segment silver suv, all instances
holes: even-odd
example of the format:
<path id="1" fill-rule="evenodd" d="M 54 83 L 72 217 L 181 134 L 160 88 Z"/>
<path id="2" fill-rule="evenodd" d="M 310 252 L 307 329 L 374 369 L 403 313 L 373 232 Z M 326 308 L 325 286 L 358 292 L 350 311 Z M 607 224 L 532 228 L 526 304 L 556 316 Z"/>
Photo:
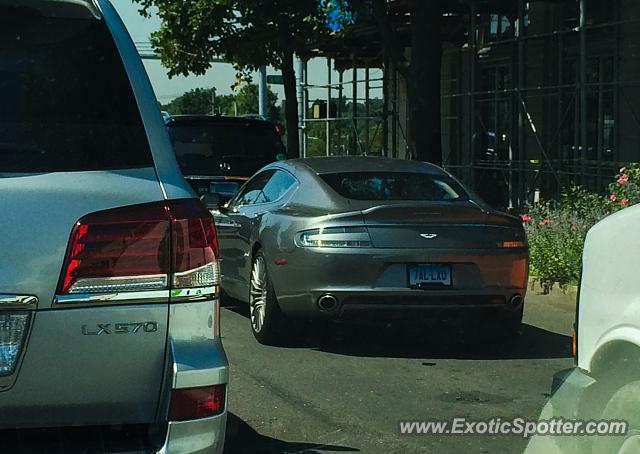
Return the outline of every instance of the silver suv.
<path id="1" fill-rule="evenodd" d="M 0 0 L 0 423 L 2 452 L 72 452 L 76 445 L 84 452 L 221 453 L 226 423 L 228 364 L 219 336 L 219 277 L 217 238 L 212 217 L 182 177 L 146 74 L 126 29 L 107 0 Z"/>

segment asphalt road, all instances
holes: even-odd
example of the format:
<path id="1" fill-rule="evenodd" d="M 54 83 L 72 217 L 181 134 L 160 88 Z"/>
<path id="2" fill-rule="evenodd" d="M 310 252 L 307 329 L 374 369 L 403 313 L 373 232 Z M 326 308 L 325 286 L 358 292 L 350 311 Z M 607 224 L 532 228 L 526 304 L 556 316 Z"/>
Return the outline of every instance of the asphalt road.
<path id="1" fill-rule="evenodd" d="M 308 330 L 301 345 L 282 347 L 267 347 L 258 344 L 251 336 L 246 306 L 233 306 L 222 309 L 223 342 L 231 365 L 230 401 L 230 438 L 226 451 L 230 453 L 324 453 L 339 452 L 383 453 L 523 453 L 528 441 L 516 436 L 465 436 L 399 435 L 399 420 L 449 420 L 457 416 L 475 420 L 493 418 L 537 418 L 547 401 L 553 372 L 573 365 L 570 356 L 570 334 L 574 313 L 572 297 L 562 295 L 542 296 L 529 292 L 525 307 L 525 324 L 519 337 L 507 343 L 491 343 L 460 339 L 456 332 L 442 328 L 421 333 L 394 327 L 375 327 L 331 326 Z"/>

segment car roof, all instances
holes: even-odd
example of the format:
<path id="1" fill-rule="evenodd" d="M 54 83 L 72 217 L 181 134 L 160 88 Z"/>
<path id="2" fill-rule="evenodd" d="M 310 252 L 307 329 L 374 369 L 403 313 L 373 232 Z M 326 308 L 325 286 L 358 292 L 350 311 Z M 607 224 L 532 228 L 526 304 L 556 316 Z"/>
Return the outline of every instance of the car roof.
<path id="1" fill-rule="evenodd" d="M 194 123 L 198 122 L 214 124 L 235 124 L 244 125 L 273 126 L 273 123 L 267 120 L 261 119 L 241 117 L 210 115 L 190 115 L 171 115 L 171 117 L 167 119 L 166 124 L 170 125 L 178 123 Z"/>
<path id="2" fill-rule="evenodd" d="M 420 161 L 381 157 L 349 156 L 336 156 L 334 157 L 315 157 L 311 158 L 295 159 L 284 161 L 287 165 L 298 169 L 305 168 L 312 171 L 317 174 L 321 174 L 345 172 L 377 172 L 381 171 L 390 172 L 413 172 L 437 174 L 446 174 L 441 168 L 432 164 Z"/>

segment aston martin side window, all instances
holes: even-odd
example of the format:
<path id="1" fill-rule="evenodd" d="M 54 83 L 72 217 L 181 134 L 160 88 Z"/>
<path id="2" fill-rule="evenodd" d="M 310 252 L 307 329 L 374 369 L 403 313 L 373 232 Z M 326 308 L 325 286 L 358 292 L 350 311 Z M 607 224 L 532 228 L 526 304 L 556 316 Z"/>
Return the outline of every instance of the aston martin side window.
<path id="1" fill-rule="evenodd" d="M 249 180 L 235 199 L 232 204 L 236 208 L 243 206 L 251 205 L 257 203 L 257 199 L 261 196 L 265 187 L 274 173 L 274 171 L 265 171 L 255 176 Z"/>
<path id="2" fill-rule="evenodd" d="M 284 171 L 278 170 L 272 176 L 265 186 L 262 192 L 258 196 L 254 203 L 267 203 L 274 202 L 280 199 L 296 182 L 293 176 Z"/>

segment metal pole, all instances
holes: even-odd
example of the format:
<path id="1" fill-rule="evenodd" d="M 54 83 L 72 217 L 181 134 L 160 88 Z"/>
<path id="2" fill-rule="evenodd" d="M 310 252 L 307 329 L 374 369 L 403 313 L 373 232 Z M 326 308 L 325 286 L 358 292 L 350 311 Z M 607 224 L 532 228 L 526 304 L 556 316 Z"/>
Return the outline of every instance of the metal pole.
<path id="1" fill-rule="evenodd" d="M 471 19 L 470 24 L 469 37 L 471 44 L 469 52 L 469 64 L 470 68 L 469 73 L 469 113 L 468 117 L 469 123 L 469 154 L 470 173 L 469 178 L 472 186 L 476 190 L 475 163 L 475 151 L 476 141 L 480 141 L 480 137 L 475 137 L 477 133 L 476 129 L 475 108 L 475 96 L 474 96 L 476 80 L 476 58 L 477 52 L 476 29 L 476 1 L 472 0 L 471 5 Z"/>
<path id="2" fill-rule="evenodd" d="M 513 94 L 518 97 L 514 105 L 518 105 L 518 147 L 516 155 L 518 162 L 518 174 L 514 181 L 517 181 L 518 191 L 516 202 L 517 207 L 521 206 L 523 201 L 526 197 L 527 192 L 525 187 L 526 183 L 526 177 L 524 163 L 526 152 L 526 145 L 525 126 L 526 122 L 524 108 L 520 106 L 522 98 L 521 90 L 525 87 L 526 81 L 525 72 L 526 68 L 525 65 L 526 51 L 524 37 L 524 19 L 525 15 L 524 0 L 518 0 L 518 85 L 518 91 Z"/>
<path id="3" fill-rule="evenodd" d="M 332 80 L 332 74 L 331 59 L 327 57 L 327 86 L 326 109 L 326 147 L 326 156 L 331 156 L 330 123 L 331 114 L 330 116 L 330 110 L 332 91 L 332 86 L 331 88 Z"/>
<path id="4" fill-rule="evenodd" d="M 389 141 L 389 123 L 388 119 L 389 115 L 389 79 L 390 75 L 389 60 L 385 55 L 383 65 L 383 82 L 382 86 L 383 96 L 383 110 L 382 141 L 383 145 L 382 154 L 386 157 L 390 157 L 388 139 Z"/>
<path id="5" fill-rule="evenodd" d="M 557 62 L 558 68 L 558 83 L 563 84 L 565 80 L 564 55 L 564 39 L 563 34 L 558 34 L 558 58 Z M 564 97 L 565 91 L 563 87 L 559 87 L 558 90 L 557 111 L 558 125 L 561 126 L 564 120 Z M 556 159 L 561 163 L 567 158 L 563 154 L 562 140 L 557 140 L 557 146 Z M 561 187 L 556 186 L 552 196 L 556 199 L 560 197 Z M 560 164 L 559 166 L 562 173 L 565 170 L 563 164 Z"/>
<path id="6" fill-rule="evenodd" d="M 259 95 L 258 93 L 259 107 L 259 115 L 265 118 L 269 117 L 268 116 L 267 108 L 268 104 L 267 96 L 268 90 L 266 76 L 266 66 L 259 67 L 259 82 L 258 87 Z"/>
<path id="7" fill-rule="evenodd" d="M 308 107 L 308 99 L 309 95 L 307 85 L 308 87 L 308 59 L 303 60 L 301 81 L 303 81 L 303 100 L 301 114 L 303 120 L 302 124 L 301 133 L 302 139 L 301 143 L 303 148 L 303 156 L 306 157 L 308 149 L 308 136 L 306 128 L 307 121 Z"/>
<path id="8" fill-rule="evenodd" d="M 211 115 L 215 115 L 216 113 L 216 89 L 214 86 L 211 91 Z"/>
<path id="9" fill-rule="evenodd" d="M 581 163 L 581 185 L 586 187 L 586 166 L 588 141 L 587 128 L 587 88 L 586 84 L 587 64 L 586 8 L 586 0 L 580 0 L 580 55 L 579 59 L 580 65 L 580 147 L 581 151 L 580 155 Z"/>
<path id="10" fill-rule="evenodd" d="M 357 70 L 356 65 L 355 56 L 353 56 L 352 61 L 352 68 L 353 72 L 352 81 L 352 111 L 353 143 L 352 148 L 354 153 L 359 154 L 357 151 L 358 149 L 358 143 L 357 120 L 357 104 L 358 100 L 357 77 Z"/>
<path id="11" fill-rule="evenodd" d="M 344 150 L 344 143 L 342 135 L 342 119 L 343 111 L 342 106 L 344 98 L 343 94 L 344 70 L 341 66 L 338 72 L 338 78 L 339 82 L 338 87 L 338 99 L 337 104 L 336 115 L 337 119 L 335 123 L 336 133 L 340 145 Z"/>
<path id="12" fill-rule="evenodd" d="M 306 135 L 305 125 L 306 107 L 304 100 L 304 82 L 306 74 L 305 73 L 305 62 L 300 58 L 296 58 L 296 64 L 297 68 L 296 75 L 296 95 L 298 107 L 298 128 L 299 142 L 301 150 L 300 157 L 306 157 L 305 137 Z"/>
<path id="13" fill-rule="evenodd" d="M 392 115 L 392 129 L 391 133 L 392 149 L 391 148 L 393 158 L 398 158 L 398 124 L 399 120 L 398 115 L 398 75 L 396 63 L 392 64 L 394 65 L 390 65 L 392 69 Z"/>
<path id="14" fill-rule="evenodd" d="M 365 65 L 365 123 L 364 140 L 365 146 L 364 153 L 369 154 L 371 150 L 370 137 L 369 130 L 370 126 L 370 122 L 369 118 L 370 114 L 370 104 L 369 100 L 370 82 L 370 73 L 369 62 L 367 61 Z"/>

